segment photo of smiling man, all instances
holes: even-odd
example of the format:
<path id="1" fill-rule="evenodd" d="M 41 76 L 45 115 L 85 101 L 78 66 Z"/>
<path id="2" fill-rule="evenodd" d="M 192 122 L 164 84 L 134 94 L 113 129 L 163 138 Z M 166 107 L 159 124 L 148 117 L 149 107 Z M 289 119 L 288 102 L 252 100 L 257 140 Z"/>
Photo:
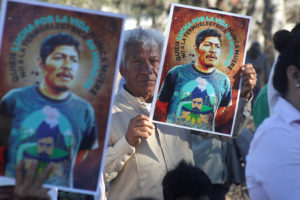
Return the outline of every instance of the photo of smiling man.
<path id="1" fill-rule="evenodd" d="M 79 152 L 97 148 L 97 129 L 94 111 L 90 103 L 70 91 L 70 88 L 79 68 L 80 53 L 78 40 L 72 35 L 65 33 L 58 33 L 49 36 L 40 44 L 40 55 L 38 62 L 43 75 L 40 83 L 10 90 L 1 100 L 0 105 L 0 112 L 1 118 L 11 119 L 10 125 L 11 129 L 7 145 L 7 160 L 5 168 L 5 176 L 11 177 L 15 177 L 16 170 L 16 165 L 22 160 L 28 170 L 33 161 L 38 161 L 38 172 L 41 172 L 49 164 L 53 164 L 53 170 L 46 183 L 60 186 L 69 187 L 73 187 L 73 167 L 75 163 L 76 157 Z"/>
<path id="2" fill-rule="evenodd" d="M 215 29 L 208 28 L 198 32 L 193 47 L 197 58 L 195 63 L 191 63 L 175 66 L 167 73 L 158 95 L 156 104 L 161 107 L 164 106 L 167 114 L 166 123 L 174 124 L 210 131 L 215 131 L 215 117 L 219 108 L 231 105 L 232 95 L 232 90 L 230 80 L 226 74 L 215 68 L 218 63 L 221 52 L 222 42 L 222 35 Z"/>

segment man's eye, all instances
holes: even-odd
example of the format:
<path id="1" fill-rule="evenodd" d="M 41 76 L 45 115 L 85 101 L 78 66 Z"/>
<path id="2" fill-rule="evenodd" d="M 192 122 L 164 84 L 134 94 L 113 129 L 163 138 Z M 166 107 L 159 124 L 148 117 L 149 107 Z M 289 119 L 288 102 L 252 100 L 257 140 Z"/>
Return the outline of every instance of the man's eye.
<path id="1" fill-rule="evenodd" d="M 139 64 L 143 62 L 140 60 L 135 60 L 134 59 L 133 63 Z"/>
<path id="2" fill-rule="evenodd" d="M 153 59 L 155 60 L 151 60 L 151 63 L 155 64 L 159 64 L 159 60 L 157 59 Z"/>
<path id="3" fill-rule="evenodd" d="M 62 56 L 54 56 L 53 59 L 58 60 L 62 59 Z"/>
<path id="4" fill-rule="evenodd" d="M 78 63 L 80 61 L 76 58 L 71 58 L 71 61 L 75 63 Z"/>

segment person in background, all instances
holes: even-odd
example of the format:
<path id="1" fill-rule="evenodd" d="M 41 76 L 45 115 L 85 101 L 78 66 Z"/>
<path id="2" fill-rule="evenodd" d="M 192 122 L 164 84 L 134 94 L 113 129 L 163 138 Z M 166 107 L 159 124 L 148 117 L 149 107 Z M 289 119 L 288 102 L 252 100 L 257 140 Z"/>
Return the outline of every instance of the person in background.
<path id="1" fill-rule="evenodd" d="M 256 71 L 257 75 L 257 82 L 256 87 L 255 87 L 253 92 L 254 94 L 254 100 L 255 100 L 259 92 L 267 82 L 270 69 L 270 66 L 267 59 L 266 55 L 261 51 L 261 47 L 259 43 L 256 41 L 254 41 L 251 45 L 251 46 L 247 52 L 246 57 L 246 63 L 251 63 L 254 67 Z"/>
<path id="2" fill-rule="evenodd" d="M 300 136 L 299 132 L 300 126 L 300 50 L 300 34 L 296 34 L 288 43 L 288 45 L 280 55 L 276 63 L 273 80 L 274 87 L 280 94 L 274 108 L 274 113 L 261 124 L 257 130 L 252 141 L 247 159 L 246 171 L 247 185 L 251 199 L 269 199 L 276 200 L 283 199 L 292 200 L 300 199 L 300 178 L 299 174 L 300 168 Z"/>

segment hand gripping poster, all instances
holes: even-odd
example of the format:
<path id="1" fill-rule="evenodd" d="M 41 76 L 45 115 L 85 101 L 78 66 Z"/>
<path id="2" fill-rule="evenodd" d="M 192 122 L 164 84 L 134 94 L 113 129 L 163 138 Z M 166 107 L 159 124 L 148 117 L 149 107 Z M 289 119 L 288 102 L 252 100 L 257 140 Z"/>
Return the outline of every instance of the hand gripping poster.
<path id="1" fill-rule="evenodd" d="M 114 83 L 118 70 L 120 54 L 124 16 L 120 15 L 34 1 L 5 0 L 2 5 L 0 75 L 0 108 L 1 150 L 1 176 L 9 177 L 14 179 L 16 175 L 16 166 L 21 162 L 24 168 L 25 173 L 32 168 L 33 163 L 38 163 L 37 170 L 38 176 L 48 165 L 52 164 L 52 170 L 45 184 L 49 187 L 54 187 L 69 191 L 93 194 L 99 192 L 99 180 L 103 167 L 104 155 L 112 106 Z"/>
<path id="2" fill-rule="evenodd" d="M 161 123 L 197 131 L 227 136 L 232 136 L 237 107 L 239 99 L 240 80 L 239 75 L 240 68 L 244 62 L 245 52 L 245 47 L 247 42 L 250 22 L 250 17 L 242 16 L 225 12 L 181 5 L 177 4 L 172 4 L 167 37 L 165 43 L 155 94 L 150 116 L 155 122 Z"/>

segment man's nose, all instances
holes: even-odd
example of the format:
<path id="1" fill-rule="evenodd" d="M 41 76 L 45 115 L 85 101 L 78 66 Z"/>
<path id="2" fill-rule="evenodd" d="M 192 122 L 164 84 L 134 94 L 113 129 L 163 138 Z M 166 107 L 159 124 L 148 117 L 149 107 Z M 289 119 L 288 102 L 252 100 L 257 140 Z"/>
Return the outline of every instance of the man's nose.
<path id="1" fill-rule="evenodd" d="M 72 69 L 72 62 L 70 58 L 68 57 L 67 56 L 64 60 L 63 64 L 63 68 Z"/>
<path id="2" fill-rule="evenodd" d="M 150 75 L 153 71 L 153 67 L 150 62 L 144 62 L 142 68 L 142 72 L 146 73 L 150 73 Z"/>
<path id="3" fill-rule="evenodd" d="M 215 52 L 216 52 L 216 48 L 213 44 L 210 49 L 210 51 Z"/>

